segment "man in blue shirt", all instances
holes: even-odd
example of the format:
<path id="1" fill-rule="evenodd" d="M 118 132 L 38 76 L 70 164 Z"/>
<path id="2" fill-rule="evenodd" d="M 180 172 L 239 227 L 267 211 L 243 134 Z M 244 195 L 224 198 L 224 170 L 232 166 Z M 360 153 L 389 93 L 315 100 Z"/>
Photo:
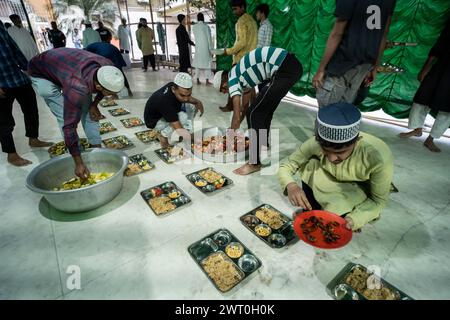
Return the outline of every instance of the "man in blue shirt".
<path id="1" fill-rule="evenodd" d="M 122 56 L 121 51 L 113 45 L 107 42 L 97 42 L 89 45 L 84 49 L 88 51 L 94 53 L 111 60 L 115 67 L 116 67 L 123 72 L 125 86 L 127 89 L 129 97 L 133 96 L 132 92 L 130 88 L 129 83 L 122 69 L 124 67 L 126 67 L 126 63 Z"/>
<path id="2" fill-rule="evenodd" d="M 47 147 L 53 144 L 38 140 L 39 118 L 36 97 L 29 78 L 22 70 L 27 71 L 27 60 L 14 41 L 7 32 L 2 22 L 0 22 L 0 108 L 1 113 L 0 120 L 0 143 L 2 147 L 2 151 L 8 154 L 7 159 L 10 164 L 17 166 L 25 166 L 31 164 L 31 161 L 24 159 L 17 154 L 12 134 L 15 124 L 15 122 L 12 114 L 13 104 L 16 98 L 20 105 L 24 116 L 26 135 L 29 139 L 29 145 L 32 147 Z"/>

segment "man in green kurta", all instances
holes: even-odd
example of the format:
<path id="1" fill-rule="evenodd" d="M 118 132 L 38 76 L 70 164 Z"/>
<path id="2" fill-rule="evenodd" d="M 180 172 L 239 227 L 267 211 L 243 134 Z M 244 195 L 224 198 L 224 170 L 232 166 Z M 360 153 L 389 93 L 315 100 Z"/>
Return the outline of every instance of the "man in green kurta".
<path id="1" fill-rule="evenodd" d="M 296 151 L 281 164 L 278 174 L 280 184 L 283 191 L 288 197 L 292 205 L 308 210 L 321 209 L 332 212 L 346 219 L 350 228 L 357 231 L 366 224 L 380 218 L 381 212 L 386 205 L 389 197 L 393 173 L 393 158 L 389 147 L 381 140 L 369 134 L 360 132 L 359 127 L 361 120 L 361 114 L 355 106 L 347 103 L 337 103 L 319 109 L 317 120 L 316 136 L 309 139 Z M 294 177 L 298 173 L 302 182 L 300 186 Z"/>

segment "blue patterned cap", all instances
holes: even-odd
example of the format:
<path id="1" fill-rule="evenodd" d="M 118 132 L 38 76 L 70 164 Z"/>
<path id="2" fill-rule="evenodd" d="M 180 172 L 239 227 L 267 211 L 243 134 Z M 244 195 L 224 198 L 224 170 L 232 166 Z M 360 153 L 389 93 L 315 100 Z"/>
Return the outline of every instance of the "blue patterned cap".
<path id="1" fill-rule="evenodd" d="M 320 137 L 328 142 L 337 143 L 343 143 L 351 141 L 358 136 L 360 130 L 361 112 L 353 105 L 349 103 L 341 102 L 323 107 L 319 109 L 317 119 L 317 132 Z"/>

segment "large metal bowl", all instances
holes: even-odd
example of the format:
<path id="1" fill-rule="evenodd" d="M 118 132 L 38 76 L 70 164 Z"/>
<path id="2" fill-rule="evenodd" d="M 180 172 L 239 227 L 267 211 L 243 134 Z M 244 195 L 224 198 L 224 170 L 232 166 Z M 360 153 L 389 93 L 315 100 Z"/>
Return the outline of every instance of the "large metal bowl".
<path id="1" fill-rule="evenodd" d="M 26 184 L 29 189 L 37 193 L 42 194 L 47 201 L 54 207 L 59 210 L 66 212 L 82 212 L 95 209 L 111 201 L 121 191 L 124 177 L 123 173 L 127 166 L 128 162 L 128 157 L 123 151 L 104 149 L 96 149 L 82 154 L 83 160 L 91 172 L 99 173 L 104 172 L 115 173 L 112 177 L 106 180 L 90 186 L 75 190 L 55 191 L 51 191 L 56 187 L 60 186 L 63 182 L 69 180 L 74 177 L 74 162 L 70 154 L 55 157 L 45 162 L 34 168 L 27 178 Z"/>
<path id="2" fill-rule="evenodd" d="M 241 161 L 245 161 L 248 156 L 249 152 L 248 150 L 244 151 L 237 152 L 233 152 L 230 154 L 216 154 L 202 153 L 195 151 L 192 149 L 192 153 L 197 157 L 203 160 L 208 162 L 219 163 L 235 163 Z M 227 129 L 218 127 L 213 127 L 211 128 L 206 128 L 202 130 L 196 131 L 194 134 L 194 141 L 203 139 L 214 136 L 225 136 Z M 245 135 L 248 136 L 248 132 L 246 132 Z"/>

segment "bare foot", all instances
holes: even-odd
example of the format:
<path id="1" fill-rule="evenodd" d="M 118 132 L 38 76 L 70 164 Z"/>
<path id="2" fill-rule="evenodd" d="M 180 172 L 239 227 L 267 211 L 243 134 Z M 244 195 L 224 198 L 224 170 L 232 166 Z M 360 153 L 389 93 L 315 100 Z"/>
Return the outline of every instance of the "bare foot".
<path id="1" fill-rule="evenodd" d="M 233 171 L 235 174 L 244 176 L 247 175 L 260 171 L 261 167 L 261 165 L 255 165 L 247 163 L 241 167 Z"/>
<path id="2" fill-rule="evenodd" d="M 401 133 L 398 136 L 402 138 L 406 138 L 415 137 L 413 136 L 418 137 L 422 136 L 422 128 L 418 128 L 409 132 Z"/>
<path id="3" fill-rule="evenodd" d="M 441 152 L 441 150 L 435 145 L 433 141 L 434 139 L 430 136 L 429 136 L 424 143 L 425 147 L 427 147 L 430 151 L 435 152 Z"/>
<path id="4" fill-rule="evenodd" d="M 223 112 L 229 112 L 233 111 L 233 108 L 227 105 L 223 107 L 219 107 L 219 109 Z"/>
<path id="5" fill-rule="evenodd" d="M 160 135 L 159 138 L 160 143 L 161 147 L 161 148 L 166 149 L 170 146 L 168 139 Z"/>
<path id="6" fill-rule="evenodd" d="M 29 146 L 34 147 L 40 148 L 41 147 L 49 147 L 53 145 L 55 143 L 42 141 L 37 138 L 29 138 Z"/>
<path id="7" fill-rule="evenodd" d="M 26 166 L 32 164 L 32 162 L 28 160 L 22 158 L 16 153 L 9 153 L 7 157 L 7 161 L 11 164 L 18 167 Z"/>

